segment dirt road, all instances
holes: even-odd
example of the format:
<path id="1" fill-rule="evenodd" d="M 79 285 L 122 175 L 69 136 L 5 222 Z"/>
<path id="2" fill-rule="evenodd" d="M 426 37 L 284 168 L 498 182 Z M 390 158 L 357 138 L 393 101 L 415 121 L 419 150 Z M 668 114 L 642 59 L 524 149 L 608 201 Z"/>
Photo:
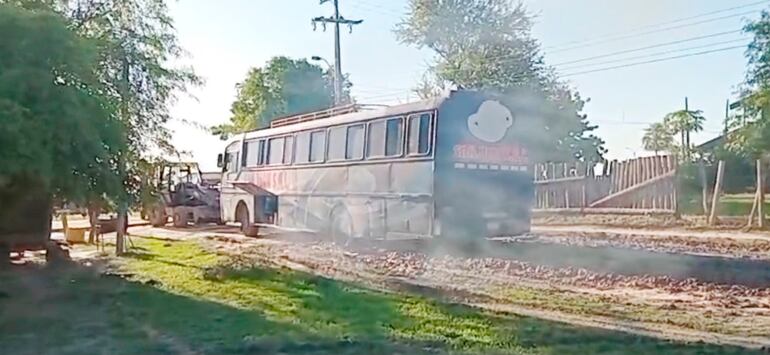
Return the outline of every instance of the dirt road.
<path id="1" fill-rule="evenodd" d="M 694 256 L 661 253 L 654 248 L 614 245 L 609 249 L 620 253 L 611 260 L 596 247 L 575 245 L 568 237 L 544 236 L 535 245 L 531 242 L 510 244 L 506 254 L 498 247 L 469 254 L 462 250 L 445 250 L 406 243 L 360 243 L 343 248 L 302 233 L 278 233 L 263 239 L 244 238 L 226 229 L 204 231 L 143 228 L 132 229 L 132 234 L 177 239 L 192 239 L 219 253 L 235 256 L 242 262 L 268 263 L 306 271 L 326 277 L 366 284 L 371 287 L 426 293 L 485 308 L 530 315 L 574 323 L 681 340 L 734 344 L 753 348 L 770 346 L 770 290 L 766 271 L 761 271 L 763 264 L 746 268 L 744 260 L 707 257 L 696 260 Z M 633 264 L 633 259 L 640 248 L 651 258 L 648 262 Z M 581 237 L 582 242 L 615 243 L 611 238 Z M 687 272 L 676 273 L 677 258 Z M 645 273 L 640 265 L 647 265 L 648 270 L 663 270 L 658 273 Z M 703 266 L 713 259 L 726 264 Z M 725 270 L 725 265 L 745 265 L 733 270 Z M 681 248 L 702 248 L 695 244 Z M 709 279 L 709 275 L 723 275 L 718 278 Z M 666 240 L 671 245 L 676 245 L 676 240 Z M 619 274 L 612 265 L 622 269 Z M 752 253 L 762 253 L 747 247 Z"/>

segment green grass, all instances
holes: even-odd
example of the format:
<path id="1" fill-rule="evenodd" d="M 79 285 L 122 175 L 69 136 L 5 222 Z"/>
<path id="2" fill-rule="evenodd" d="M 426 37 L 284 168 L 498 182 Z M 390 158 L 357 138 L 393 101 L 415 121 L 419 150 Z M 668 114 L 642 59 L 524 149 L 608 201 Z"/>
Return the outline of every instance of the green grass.
<path id="1" fill-rule="evenodd" d="M 753 204 L 754 194 L 730 194 L 721 196 L 719 206 L 719 215 L 724 216 L 749 216 Z M 688 199 L 683 199 L 681 209 L 683 214 L 699 215 L 703 213 L 700 195 L 696 195 Z M 765 204 L 765 214 L 770 213 L 770 198 L 767 198 Z"/>
<path id="2" fill-rule="evenodd" d="M 68 354 L 101 353 L 152 354 L 193 352 L 216 354 L 409 354 L 427 353 L 588 354 L 749 354 L 742 349 L 696 344 L 681 344 L 603 330 L 580 328 L 532 318 L 490 313 L 466 307 L 446 304 L 416 295 L 381 293 L 352 285 L 289 270 L 264 267 L 235 267 L 224 257 L 213 255 L 192 242 L 168 242 L 145 239 L 136 241 L 140 252 L 126 258 L 121 271 L 130 274 L 129 279 L 101 275 L 83 268 L 62 270 L 32 269 L 0 274 L 0 349 L 13 349 L 13 354 Z"/>
<path id="3" fill-rule="evenodd" d="M 518 287 L 500 290 L 499 294 L 514 305 L 528 308 L 560 312 L 582 316 L 599 316 L 620 320 L 671 325 L 694 330 L 712 332 L 722 334 L 762 336 L 767 335 L 765 327 L 745 323 L 745 319 L 718 317 L 679 308 L 664 309 L 660 307 L 637 304 L 624 304 L 615 299 L 600 296 L 579 294 L 549 289 L 538 289 Z"/>

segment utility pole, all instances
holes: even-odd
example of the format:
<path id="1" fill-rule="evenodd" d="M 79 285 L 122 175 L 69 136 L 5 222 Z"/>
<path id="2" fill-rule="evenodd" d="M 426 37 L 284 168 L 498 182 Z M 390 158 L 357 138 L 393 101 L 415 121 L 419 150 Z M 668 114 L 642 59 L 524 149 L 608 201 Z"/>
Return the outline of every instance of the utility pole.
<path id="1" fill-rule="evenodd" d="M 352 34 L 352 26 L 360 24 L 364 21 L 362 20 L 348 20 L 341 16 L 339 10 L 339 0 L 320 0 L 320 5 L 330 1 L 333 3 L 334 9 L 334 17 L 323 17 L 323 16 L 312 18 L 312 24 L 315 31 L 317 23 L 321 23 L 325 32 L 327 23 L 333 23 L 335 28 L 335 57 L 334 80 L 334 90 L 335 104 L 338 105 L 342 103 L 342 86 L 343 78 L 341 62 L 340 35 L 340 24 L 347 25 Z"/>

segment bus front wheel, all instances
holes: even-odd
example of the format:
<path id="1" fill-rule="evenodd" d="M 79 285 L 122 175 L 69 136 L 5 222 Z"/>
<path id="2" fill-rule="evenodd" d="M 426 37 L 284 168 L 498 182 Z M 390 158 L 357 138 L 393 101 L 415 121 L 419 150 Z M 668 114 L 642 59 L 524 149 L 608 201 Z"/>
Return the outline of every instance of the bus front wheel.
<path id="1" fill-rule="evenodd" d="M 236 214 L 237 216 L 237 220 L 239 221 L 242 234 L 248 237 L 258 237 L 258 226 L 252 224 L 249 220 L 249 211 L 247 206 L 240 204 L 237 208 Z"/>

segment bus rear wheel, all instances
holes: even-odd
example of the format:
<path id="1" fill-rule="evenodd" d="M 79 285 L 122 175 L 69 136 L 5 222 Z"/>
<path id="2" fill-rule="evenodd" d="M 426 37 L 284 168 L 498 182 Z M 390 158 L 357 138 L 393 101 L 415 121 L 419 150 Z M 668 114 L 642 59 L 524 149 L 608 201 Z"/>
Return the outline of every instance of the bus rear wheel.
<path id="1" fill-rule="evenodd" d="M 328 234 L 333 243 L 343 246 L 347 246 L 352 242 L 353 234 L 353 224 L 351 215 L 343 208 L 336 208 L 332 214 Z"/>

